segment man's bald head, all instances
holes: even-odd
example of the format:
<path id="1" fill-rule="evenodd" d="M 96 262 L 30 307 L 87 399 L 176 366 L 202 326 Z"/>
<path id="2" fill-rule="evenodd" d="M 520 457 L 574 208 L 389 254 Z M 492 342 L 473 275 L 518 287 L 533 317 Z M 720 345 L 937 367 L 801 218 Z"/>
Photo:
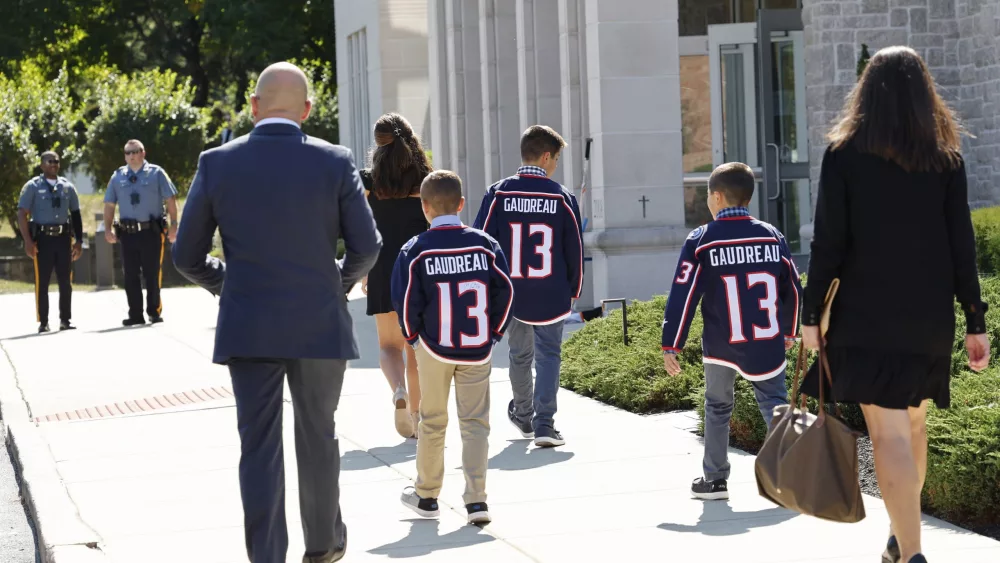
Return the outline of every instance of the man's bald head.
<path id="1" fill-rule="evenodd" d="M 285 62 L 280 62 L 268 66 L 259 76 L 251 102 L 255 122 L 266 118 L 277 117 L 289 119 L 299 123 L 305 120 L 311 108 L 311 102 L 309 98 L 309 82 L 305 73 L 295 65 Z"/>

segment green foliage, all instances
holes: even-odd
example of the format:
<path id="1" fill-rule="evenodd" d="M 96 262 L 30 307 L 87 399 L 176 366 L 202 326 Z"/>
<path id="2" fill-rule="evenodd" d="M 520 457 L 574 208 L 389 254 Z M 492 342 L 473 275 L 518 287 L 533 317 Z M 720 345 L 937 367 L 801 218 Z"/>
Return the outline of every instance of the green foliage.
<path id="1" fill-rule="evenodd" d="M 336 80 L 332 64 L 319 61 L 301 61 L 291 60 L 290 62 L 300 67 L 310 78 L 310 96 L 313 104 L 309 117 L 302 123 L 302 131 L 308 135 L 322 139 L 335 144 L 339 142 L 339 118 Z M 249 133 L 253 128 L 250 98 L 256 86 L 256 76 L 245 92 L 246 102 L 242 110 L 236 117 L 232 124 L 233 136 L 237 137 Z"/>
<path id="2" fill-rule="evenodd" d="M 0 74 L 0 94 L 8 104 L 13 118 L 21 127 L 30 132 L 31 141 L 37 153 L 53 150 L 59 153 L 63 173 L 78 160 L 81 152 L 78 131 L 81 127 L 82 113 L 78 105 L 71 97 L 68 72 L 65 68 L 59 69 L 54 79 L 49 79 L 37 63 L 28 60 L 17 63 L 10 77 Z"/>
<path id="3" fill-rule="evenodd" d="M 207 140 L 208 113 L 191 105 L 193 89 L 188 80 L 182 80 L 175 72 L 154 70 L 129 76 L 117 74 L 96 87 L 97 114 L 87 129 L 86 162 L 97 186 L 106 186 L 111 174 L 124 163 L 123 148 L 126 141 L 134 138 L 143 142 L 149 161 L 162 166 L 174 183 L 181 196 L 185 195 L 196 170 L 198 157 Z"/>
<path id="4" fill-rule="evenodd" d="M 857 65 L 856 72 L 857 77 L 860 79 L 867 65 L 870 60 L 870 54 L 868 49 L 868 45 L 863 43 L 861 46 L 861 51 Z"/>
<path id="5" fill-rule="evenodd" d="M 1000 207 L 987 207 L 972 211 L 972 219 L 975 235 L 978 265 L 980 273 L 987 274 L 995 274 L 1000 273 Z"/>
<path id="6" fill-rule="evenodd" d="M 661 349 L 661 324 L 665 300 L 665 296 L 659 296 L 650 301 L 634 301 L 628 307 L 629 332 L 630 346 L 624 346 L 622 339 L 622 314 L 620 310 L 611 311 L 609 315 L 589 322 L 564 343 L 562 351 L 561 383 L 563 387 L 630 411 L 644 413 L 692 408 L 691 392 L 699 383 L 702 374 L 700 345 L 701 315 L 696 313 L 692 334 L 680 356 L 683 372 L 675 378 L 669 377 L 664 370 Z"/>
<path id="7" fill-rule="evenodd" d="M 0 215 L 17 233 L 16 224 L 17 205 L 22 187 L 31 175 L 32 169 L 37 162 L 38 156 L 31 142 L 29 132 L 17 123 L 8 99 L 0 96 Z"/>

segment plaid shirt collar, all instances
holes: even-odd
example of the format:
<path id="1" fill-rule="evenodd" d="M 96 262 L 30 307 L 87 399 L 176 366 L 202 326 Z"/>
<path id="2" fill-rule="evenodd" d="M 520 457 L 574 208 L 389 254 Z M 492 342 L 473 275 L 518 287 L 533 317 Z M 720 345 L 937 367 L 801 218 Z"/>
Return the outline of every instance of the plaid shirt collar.
<path id="1" fill-rule="evenodd" d="M 751 215 L 748 208 L 741 206 L 734 207 L 731 207 L 720 210 L 715 219 L 724 219 L 738 217 L 750 217 Z"/>
<path id="2" fill-rule="evenodd" d="M 527 175 L 536 176 L 547 177 L 547 173 L 543 168 L 536 166 L 527 166 L 520 166 L 516 174 L 521 175 Z"/>

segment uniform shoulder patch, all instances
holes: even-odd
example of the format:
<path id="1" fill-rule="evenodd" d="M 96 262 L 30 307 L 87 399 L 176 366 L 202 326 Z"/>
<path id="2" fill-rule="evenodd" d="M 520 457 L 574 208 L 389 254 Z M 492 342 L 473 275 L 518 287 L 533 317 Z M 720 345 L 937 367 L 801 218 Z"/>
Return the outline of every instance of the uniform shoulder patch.
<path id="1" fill-rule="evenodd" d="M 703 236 L 706 230 L 706 225 L 701 225 L 690 232 L 688 236 L 688 240 L 693 240 L 699 238 Z"/>
<path id="2" fill-rule="evenodd" d="M 407 241 L 401 248 L 402 251 L 409 252 L 416 243 L 418 239 L 419 235 L 416 235 Z"/>

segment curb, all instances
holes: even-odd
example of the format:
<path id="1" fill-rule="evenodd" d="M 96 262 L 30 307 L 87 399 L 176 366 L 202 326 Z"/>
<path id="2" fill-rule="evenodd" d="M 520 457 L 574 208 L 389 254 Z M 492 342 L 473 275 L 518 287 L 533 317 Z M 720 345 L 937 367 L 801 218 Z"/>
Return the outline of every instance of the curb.
<path id="1" fill-rule="evenodd" d="M 37 424 L 31 421 L 30 413 L 17 384 L 16 373 L 4 350 L 0 362 L 0 418 L 4 419 L 3 435 L 20 481 L 21 494 L 35 524 L 38 549 L 42 563 L 107 563 L 109 559 L 101 548 L 102 541 L 99 535 L 83 521 L 58 472 L 56 462 Z"/>

